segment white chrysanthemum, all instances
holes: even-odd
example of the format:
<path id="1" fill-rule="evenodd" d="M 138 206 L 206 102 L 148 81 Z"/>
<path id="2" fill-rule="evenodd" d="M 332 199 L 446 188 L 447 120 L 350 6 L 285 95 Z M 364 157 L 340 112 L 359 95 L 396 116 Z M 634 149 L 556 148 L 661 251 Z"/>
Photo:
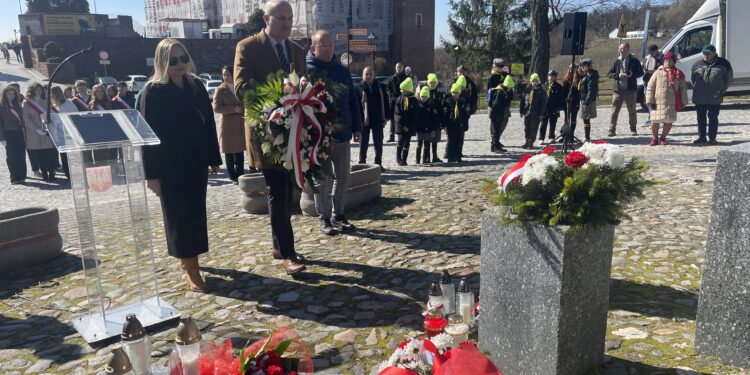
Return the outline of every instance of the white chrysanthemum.
<path id="1" fill-rule="evenodd" d="M 535 180 L 543 180 L 548 169 L 558 167 L 559 163 L 555 158 L 545 154 L 539 154 L 530 158 L 525 165 L 525 167 L 521 181 L 524 186 Z"/>
<path id="2" fill-rule="evenodd" d="M 613 168 L 618 168 L 622 166 L 625 161 L 624 154 L 621 148 L 612 144 L 611 147 L 607 148 L 607 152 L 605 154 L 605 159 L 606 163 Z"/>
<path id="3" fill-rule="evenodd" d="M 278 146 L 283 144 L 285 140 L 283 134 L 280 134 L 274 139 L 273 144 L 274 146 Z"/>
<path id="4" fill-rule="evenodd" d="M 445 333 L 441 333 L 429 339 L 436 347 L 442 354 L 445 350 L 453 345 L 453 340 L 451 335 Z"/>
<path id="5" fill-rule="evenodd" d="M 624 164 L 624 154 L 619 146 L 608 144 L 597 144 L 587 143 L 578 150 L 590 158 L 588 164 L 599 165 L 606 165 L 614 168 L 618 168 Z"/>

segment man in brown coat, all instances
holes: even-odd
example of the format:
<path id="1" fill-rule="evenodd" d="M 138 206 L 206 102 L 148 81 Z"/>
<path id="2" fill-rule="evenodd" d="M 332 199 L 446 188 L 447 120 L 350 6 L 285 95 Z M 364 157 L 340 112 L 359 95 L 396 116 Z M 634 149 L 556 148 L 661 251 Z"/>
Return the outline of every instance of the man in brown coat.
<path id="1" fill-rule="evenodd" d="M 293 12 L 290 4 L 283 0 L 272 0 L 265 4 L 264 17 L 266 27 L 257 34 L 249 37 L 238 43 L 235 54 L 234 77 L 235 89 L 238 97 L 243 99 L 243 93 L 252 80 L 256 82 L 265 82 L 267 76 L 280 70 L 290 73 L 292 69 L 301 76 L 306 74 L 305 49 L 288 39 L 293 25 Z M 283 267 L 288 275 L 303 271 L 305 258 L 295 252 L 294 245 L 294 237 L 291 222 L 291 214 L 293 194 L 293 186 L 289 172 L 280 167 L 274 167 L 263 154 L 260 143 L 253 131 L 246 131 L 246 142 L 248 153 L 248 163 L 250 167 L 260 169 L 264 176 L 268 190 L 268 202 L 274 248 L 273 255 L 275 259 L 284 259 Z"/>

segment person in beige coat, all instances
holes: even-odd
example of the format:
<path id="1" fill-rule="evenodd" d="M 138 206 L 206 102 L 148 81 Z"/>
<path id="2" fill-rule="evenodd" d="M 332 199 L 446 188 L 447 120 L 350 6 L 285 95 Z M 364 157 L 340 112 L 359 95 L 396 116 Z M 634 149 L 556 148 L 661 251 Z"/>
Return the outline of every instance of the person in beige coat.
<path id="1" fill-rule="evenodd" d="M 676 60 L 676 56 L 671 52 L 664 55 L 662 66 L 657 69 L 649 80 L 646 93 L 646 102 L 651 109 L 651 121 L 652 139 L 649 145 L 654 146 L 658 144 L 667 145 L 666 138 L 673 125 L 677 118 L 677 111 L 681 110 L 687 102 L 687 85 L 685 79 L 685 75 L 675 67 Z M 659 123 L 664 124 L 660 138 L 659 136 Z"/>
<path id="2" fill-rule="evenodd" d="M 234 184 L 238 184 L 238 178 L 244 174 L 244 166 L 245 136 L 243 114 L 244 110 L 242 102 L 237 96 L 234 89 L 233 68 L 225 65 L 222 69 L 222 77 L 223 83 L 217 88 L 213 98 L 213 109 L 215 113 L 221 114 L 219 129 L 219 144 L 222 152 L 225 156 L 227 171 L 230 179 Z"/>
<path id="3" fill-rule="evenodd" d="M 56 149 L 49 134 L 45 129 L 42 122 L 42 116 L 46 113 L 47 103 L 44 97 L 44 89 L 41 84 L 35 83 L 28 88 L 27 94 L 22 104 L 23 120 L 26 128 L 25 135 L 26 147 L 29 153 L 29 157 L 38 164 L 42 177 L 46 181 L 55 181 L 55 171 L 58 165 L 58 158 Z"/>

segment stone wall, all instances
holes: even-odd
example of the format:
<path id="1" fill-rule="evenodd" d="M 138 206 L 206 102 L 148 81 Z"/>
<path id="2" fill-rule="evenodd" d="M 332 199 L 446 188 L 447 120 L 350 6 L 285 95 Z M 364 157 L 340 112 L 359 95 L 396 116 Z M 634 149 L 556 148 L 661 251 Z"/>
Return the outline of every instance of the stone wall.
<path id="1" fill-rule="evenodd" d="M 411 0 L 409 1 L 394 1 L 394 17 L 393 34 L 391 38 L 391 57 L 392 63 L 389 71 L 392 75 L 393 64 L 398 61 L 404 62 L 405 66 L 410 66 L 420 80 L 426 79 L 427 74 L 434 71 L 434 39 L 435 17 L 435 6 L 434 1 L 424 0 Z M 416 14 L 422 14 L 422 26 L 416 25 Z"/>
<path id="2" fill-rule="evenodd" d="M 49 36 L 35 35 L 31 38 L 30 46 L 31 50 L 42 49 L 47 42 L 53 40 L 58 44 L 63 51 L 63 56 L 69 55 L 90 45 L 95 44 L 94 50 L 90 53 L 74 58 L 77 78 L 92 78 L 105 75 L 103 66 L 99 64 L 98 51 L 108 51 L 110 64 L 107 68 L 107 75 L 118 79 L 123 79 L 128 75 L 137 74 L 148 75 L 152 74 L 152 67 L 147 65 L 147 58 L 153 58 L 155 48 L 161 39 L 143 38 L 114 38 L 83 36 Z M 234 61 L 234 54 L 237 40 L 183 39 L 181 41 L 187 48 L 194 60 L 198 72 L 219 73 L 222 65 L 232 65 Z M 39 70 L 38 65 L 35 61 L 35 68 Z"/>

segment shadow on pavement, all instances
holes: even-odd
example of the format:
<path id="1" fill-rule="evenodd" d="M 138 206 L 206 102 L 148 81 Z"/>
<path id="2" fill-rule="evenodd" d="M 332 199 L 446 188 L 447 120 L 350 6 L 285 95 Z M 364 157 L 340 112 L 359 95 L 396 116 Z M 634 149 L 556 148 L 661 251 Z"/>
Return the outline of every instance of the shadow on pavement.
<path id="1" fill-rule="evenodd" d="M 82 262 L 80 257 L 63 252 L 59 257 L 39 265 L 25 268 L 3 274 L 0 278 L 0 297 L 11 294 L 20 292 L 32 286 L 44 288 L 56 288 L 60 283 L 53 280 L 66 275 L 77 272 L 82 271 Z"/>
<path id="2" fill-rule="evenodd" d="M 0 72 L 0 82 L 25 82 L 29 81 L 29 79 L 25 77 Z"/>
<path id="3" fill-rule="evenodd" d="M 364 229 L 346 234 L 348 235 L 367 238 L 383 242 L 399 244 L 404 244 L 406 249 L 414 249 L 443 252 L 457 254 L 470 254 L 479 255 L 481 243 L 479 235 L 456 235 L 440 234 L 428 235 L 429 239 L 409 238 L 409 233 L 418 234 L 411 232 L 404 232 L 396 230 L 370 229 Z M 460 247 L 453 243 L 460 242 Z"/>
<path id="4" fill-rule="evenodd" d="M 23 319 L 8 318 L 0 314 L 0 350 L 9 349 L 30 349 L 38 359 L 49 359 L 54 363 L 60 364 L 80 358 L 82 354 L 79 346 L 65 343 L 66 337 L 75 333 L 72 327 L 51 316 L 31 315 Z M 15 340 L 7 340 L 13 336 L 20 337 Z"/>
<path id="5" fill-rule="evenodd" d="M 401 213 L 390 213 L 390 211 L 398 207 L 409 205 L 415 202 L 415 199 L 409 198 L 391 197 L 381 196 L 381 197 L 373 201 L 367 203 L 348 212 L 346 217 L 356 220 L 384 220 L 401 219 L 405 217 L 405 214 Z"/>
<path id="6" fill-rule="evenodd" d="M 698 301 L 697 293 L 686 290 L 680 290 L 667 286 L 659 286 L 648 284 L 643 284 L 626 280 L 612 279 L 610 291 L 610 309 L 619 309 L 638 313 L 649 316 L 657 316 L 667 318 L 677 318 L 695 320 Z"/>
<path id="7" fill-rule="evenodd" d="M 635 375 L 708 375 L 710 374 L 697 371 L 680 369 L 672 368 L 657 367 L 642 363 L 630 361 L 625 359 L 610 357 L 608 362 L 604 364 L 599 368 L 592 371 L 592 375 L 628 374 Z"/>

